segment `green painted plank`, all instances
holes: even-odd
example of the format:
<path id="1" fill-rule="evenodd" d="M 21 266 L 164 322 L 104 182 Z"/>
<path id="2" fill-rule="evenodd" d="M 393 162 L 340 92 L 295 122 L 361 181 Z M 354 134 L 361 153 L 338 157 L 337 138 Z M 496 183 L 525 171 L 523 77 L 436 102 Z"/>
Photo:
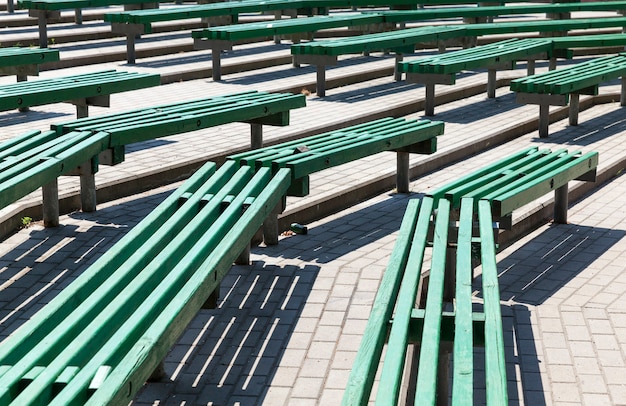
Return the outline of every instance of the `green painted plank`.
<path id="1" fill-rule="evenodd" d="M 166 305 L 160 316 L 136 342 L 132 349 L 124 354 L 124 357 L 87 404 L 125 404 L 130 401 L 157 364 L 164 357 L 207 298 L 209 293 L 217 286 L 218 282 L 230 268 L 234 260 L 249 242 L 273 207 L 277 204 L 286 191 L 290 182 L 288 170 L 282 170 L 270 179 L 264 188 L 259 191 L 252 205 L 241 215 L 236 208 L 244 199 L 246 192 L 242 192 L 242 200 L 232 204 L 226 211 L 232 210 L 238 219 L 234 225 L 223 225 L 218 227 L 226 230 L 221 241 L 206 258 L 185 258 L 177 268 L 187 268 L 193 271 L 188 279 L 182 280 L 183 284 L 181 288 L 172 287 L 176 297 Z M 207 230 L 198 240 L 196 247 L 207 245 L 207 241 L 214 238 L 215 230 Z M 143 316 L 138 310 L 128 322 L 131 326 L 140 321 Z M 269 170 L 264 173 L 260 171 L 256 174 L 253 183 L 260 178 L 269 178 Z M 117 346 L 116 338 L 112 338 L 106 345 Z M 163 287 L 167 289 L 171 286 L 164 280 Z M 151 305 L 154 294 L 146 304 Z M 133 389 L 128 392 L 128 381 Z M 107 352 L 105 347 L 102 352 Z"/>
<path id="2" fill-rule="evenodd" d="M 397 131 L 393 133 L 380 135 L 373 139 L 349 143 L 343 146 L 330 146 L 329 152 L 317 151 L 312 154 L 304 153 L 295 155 L 295 159 L 285 163 L 292 170 L 292 174 L 296 179 L 327 168 L 345 163 L 371 155 L 375 153 L 396 149 L 443 134 L 444 123 L 440 122 L 431 122 L 416 131 L 409 128 L 404 131 Z"/>
<path id="3" fill-rule="evenodd" d="M 510 90 L 530 93 L 567 94 L 593 86 L 622 76 L 626 71 L 626 55 L 618 54 L 620 55 L 608 56 L 594 59 L 565 68 L 530 76 L 512 81 Z"/>
<path id="4" fill-rule="evenodd" d="M 48 142 L 56 138 L 56 132 L 50 131 L 42 132 L 38 130 L 34 130 L 12 138 L 0 143 L 0 161 L 11 158 L 33 149 L 40 145 Z"/>
<path id="5" fill-rule="evenodd" d="M 99 72 L 65 77 L 13 83 L 0 86 L 0 110 L 6 110 L 47 104 L 116 93 L 160 85 L 160 74 L 149 74 L 108 71 Z"/>
<path id="6" fill-rule="evenodd" d="M 598 47 L 621 46 L 626 45 L 626 34 L 621 33 L 619 34 L 607 34 L 585 35 L 562 37 L 555 37 L 551 38 L 555 49 L 579 48 L 582 47 Z"/>
<path id="7" fill-rule="evenodd" d="M 423 334 L 420 346 L 420 352 L 415 400 L 415 405 L 434 405 L 436 400 L 437 376 L 443 302 L 446 252 L 448 241 L 448 230 L 450 218 L 450 202 L 444 199 L 440 199 L 437 206 L 437 216 L 435 224 L 431 265 L 427 296 Z"/>
<path id="8" fill-rule="evenodd" d="M 567 152 L 564 148 L 554 152 L 542 151 L 522 159 L 499 173 L 495 173 L 487 178 L 481 178 L 482 185 L 476 186 L 462 195 L 465 197 L 472 197 L 476 199 L 482 199 L 494 194 L 498 194 L 502 191 L 507 189 L 511 183 L 524 179 L 522 182 L 532 179 L 533 174 L 542 172 L 547 167 L 551 165 L 559 166 L 559 161 L 564 162 Z"/>
<path id="9" fill-rule="evenodd" d="M 0 48 L 0 67 L 6 67 L 23 65 L 38 64 L 49 62 L 58 61 L 59 59 L 59 51 L 54 49 L 42 48 L 10 47 L 5 48 Z"/>
<path id="10" fill-rule="evenodd" d="M 388 324 L 391 319 L 408 259 L 412 240 L 416 229 L 421 200 L 415 199 L 409 201 L 399 230 L 397 238 L 386 269 L 377 292 L 372 308 L 348 381 L 342 402 L 342 406 L 353 406 L 358 405 L 363 406 L 367 404 L 388 332 Z"/>
<path id="11" fill-rule="evenodd" d="M 483 200 L 478 203 L 478 211 L 481 246 L 482 279 L 485 319 L 485 365 L 486 393 L 487 405 L 503 405 L 508 404 L 507 383 L 504 347 L 504 343 L 498 279 L 495 244 L 493 234 L 493 224 L 491 216 L 491 208 L 489 202 Z"/>
<path id="12" fill-rule="evenodd" d="M 430 221 L 433 210 L 433 200 L 428 197 L 424 197 L 420 208 L 408 258 L 398 296 L 383 366 L 376 399 L 376 404 L 388 404 L 397 399 L 400 392 L 409 336 L 409 328 L 412 311 L 415 306 L 419 281 L 421 277 Z"/>
<path id="13" fill-rule="evenodd" d="M 145 3 L 147 1 L 135 0 L 17 0 L 18 8 L 23 9 L 48 10 L 60 10 L 95 7 L 103 7 L 116 5 L 135 4 Z M 156 0 L 157 2 L 161 2 L 161 0 Z"/>
<path id="14" fill-rule="evenodd" d="M 459 220 L 457 253 L 456 262 L 456 284 L 455 289 L 456 293 L 455 310 L 456 310 L 453 351 L 454 364 L 452 384 L 452 403 L 457 406 L 473 405 L 474 364 L 473 359 L 473 328 L 472 289 L 473 270 L 472 261 L 472 245 L 473 211 L 474 201 L 470 198 L 462 198 Z"/>

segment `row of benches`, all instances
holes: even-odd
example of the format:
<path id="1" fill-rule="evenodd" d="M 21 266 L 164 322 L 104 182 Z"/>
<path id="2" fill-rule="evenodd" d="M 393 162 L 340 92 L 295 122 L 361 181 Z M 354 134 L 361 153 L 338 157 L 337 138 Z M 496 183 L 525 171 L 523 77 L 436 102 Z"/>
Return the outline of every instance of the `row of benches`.
<path id="1" fill-rule="evenodd" d="M 124 146 L 138 142 L 202 129 L 233 122 L 250 122 L 252 138 L 251 145 L 255 148 L 262 146 L 262 125 L 284 126 L 289 124 L 289 110 L 305 106 L 304 95 L 276 94 L 261 92 L 244 92 L 230 95 L 163 105 L 104 116 L 80 119 L 53 125 L 51 131 L 29 133 L 0 145 L 1 172 L 0 185 L 0 207 L 5 207 L 42 186 L 44 195 L 43 215 L 46 226 L 57 226 L 59 217 L 57 177 L 64 175 L 79 175 L 81 179 L 81 203 L 84 211 L 94 211 L 96 204 L 96 190 L 94 177 L 99 164 L 114 165 L 124 161 Z"/>
<path id="2" fill-rule="evenodd" d="M 551 191 L 555 193 L 555 223 L 567 223 L 568 182 L 572 180 L 595 181 L 598 153 L 569 153 L 563 150 L 553 151 L 531 148 L 508 157 L 440 188 L 420 199 L 411 200 L 408 205 L 389 264 L 381 282 L 349 379 L 343 401 L 344 406 L 367 405 L 370 398 L 375 377 L 379 376 L 374 404 L 400 404 L 399 399 L 412 399 L 419 405 L 448 404 L 448 398 L 455 405 L 474 403 L 474 387 L 485 388 L 486 404 L 508 405 L 507 375 L 496 262 L 497 232 L 492 226 L 510 224 L 510 215 L 516 209 Z M 481 265 L 482 289 L 482 307 L 473 297 L 474 267 Z M 474 347 L 484 347 L 484 360 L 474 357 Z M 473 374 L 478 365 L 484 365 L 484 375 Z M 431 254 L 430 261 L 426 261 L 427 251 Z"/>
<path id="3" fill-rule="evenodd" d="M 280 212 L 286 194 L 307 194 L 307 177 L 317 171 L 381 151 L 396 150 L 401 154 L 412 152 L 432 153 L 436 146 L 436 137 L 443 133 L 443 123 L 389 118 L 231 157 L 218 170 L 213 162 L 206 164 L 113 247 L 43 309 L 0 345 L 0 398 L 20 404 L 30 404 L 34 399 L 61 404 L 121 404 L 129 401 L 153 372 L 187 324 L 208 299 L 232 264 L 246 248 L 261 225 L 265 222 L 266 243 L 277 237 L 276 222 L 265 219 Z M 79 133 L 107 134 L 103 129 L 111 125 L 113 134 L 117 125 L 110 123 L 89 131 L 83 123 L 75 126 L 67 124 L 57 127 L 57 131 L 69 131 L 64 139 Z M 302 95 L 292 96 L 297 106 Z M 230 117 L 232 112 L 223 112 L 223 116 Z"/>

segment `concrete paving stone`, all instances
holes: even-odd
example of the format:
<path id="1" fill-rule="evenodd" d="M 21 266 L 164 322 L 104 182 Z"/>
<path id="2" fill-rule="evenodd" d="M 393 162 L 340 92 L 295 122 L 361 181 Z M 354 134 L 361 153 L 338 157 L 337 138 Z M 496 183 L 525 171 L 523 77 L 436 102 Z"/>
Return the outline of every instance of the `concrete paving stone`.
<path id="1" fill-rule="evenodd" d="M 585 341 L 569 340 L 568 345 L 571 350 L 574 357 L 596 357 L 596 351 L 592 341 Z"/>
<path id="2" fill-rule="evenodd" d="M 590 406 L 592 405 L 605 406 L 603 405 L 610 406 L 613 404 L 609 396 L 605 394 L 583 394 L 582 399 L 584 405 L 588 405 Z"/>
<path id="3" fill-rule="evenodd" d="M 293 389 L 293 393 L 297 394 L 294 398 L 295 403 L 299 402 L 298 398 L 299 399 L 318 399 L 320 395 L 323 383 L 323 379 L 319 378 L 298 377 L 294 385 Z"/>
<path id="4" fill-rule="evenodd" d="M 611 399 L 614 405 L 626 405 L 626 385 L 622 383 L 618 385 L 609 385 L 608 388 Z"/>
<path id="5" fill-rule="evenodd" d="M 581 402 L 581 396 L 579 392 L 579 389 L 576 384 L 568 383 L 552 383 L 551 387 L 551 391 L 555 402 Z"/>

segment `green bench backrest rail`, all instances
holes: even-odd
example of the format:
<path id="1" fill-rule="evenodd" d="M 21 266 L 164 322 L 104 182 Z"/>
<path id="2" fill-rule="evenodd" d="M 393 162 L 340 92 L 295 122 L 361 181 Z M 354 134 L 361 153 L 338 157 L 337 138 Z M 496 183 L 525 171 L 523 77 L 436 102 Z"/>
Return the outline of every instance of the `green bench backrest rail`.
<path id="1" fill-rule="evenodd" d="M 508 157 L 438 189 L 431 194 L 409 202 L 387 269 L 381 282 L 349 380 L 343 400 L 343 405 L 364 405 L 368 403 L 385 344 L 387 348 L 376 396 L 376 404 L 396 404 L 404 371 L 417 368 L 417 381 L 407 384 L 415 388 L 416 404 L 430 405 L 448 398 L 447 382 L 438 382 L 437 371 L 445 371 L 450 361 L 446 350 L 442 351 L 441 342 L 452 342 L 453 364 L 452 385 L 452 404 L 473 404 L 473 397 L 475 360 L 473 346 L 485 346 L 485 381 L 487 404 L 507 404 L 507 386 L 503 334 L 501 320 L 493 224 L 503 209 L 497 202 L 510 200 L 516 203 L 508 207 L 512 210 L 552 190 L 567 188 L 565 179 L 593 180 L 597 163 L 597 153 L 580 154 L 531 148 Z M 480 312 L 472 308 L 473 248 L 478 242 L 480 246 L 480 261 L 482 265 L 483 306 Z M 405 367 L 407 345 L 419 342 L 419 364 Z M 425 251 L 430 244 L 432 248 L 427 287 L 423 283 Z M 523 179 L 524 186 L 510 190 L 511 177 Z M 548 156 L 559 164 L 544 170 Z M 458 232 L 451 232 L 451 227 L 458 225 Z M 457 247 L 453 255 L 446 252 Z M 454 299 L 454 309 L 448 306 Z"/>
<path id="2" fill-rule="evenodd" d="M 108 107 L 110 94 L 160 85 L 160 75 L 130 72 L 111 71 L 106 71 L 82 74 L 64 77 L 60 77 L 0 85 L 0 111 L 8 110 L 61 102 L 70 102 L 77 105 L 77 116 L 82 117 L 87 115 L 87 105 L 94 105 Z"/>
<path id="3" fill-rule="evenodd" d="M 61 404 L 121 404 L 129 402 L 161 361 L 192 318 L 203 305 L 238 256 L 246 247 L 260 226 L 288 191 L 292 178 L 292 169 L 281 164 L 247 165 L 241 160 L 229 159 L 218 171 L 213 163 L 206 164 L 51 302 L 0 345 L 0 399 L 28 405 L 34 399 Z M 345 156 L 345 143 L 338 142 L 336 157 Z M 406 120 L 390 119 L 385 121 L 395 123 Z M 314 165 L 307 173 L 320 170 Z M 357 160 L 362 154 L 348 155 Z M 436 136 L 430 130 L 427 125 L 424 131 Z M 419 121 L 405 121 L 420 126 Z"/>

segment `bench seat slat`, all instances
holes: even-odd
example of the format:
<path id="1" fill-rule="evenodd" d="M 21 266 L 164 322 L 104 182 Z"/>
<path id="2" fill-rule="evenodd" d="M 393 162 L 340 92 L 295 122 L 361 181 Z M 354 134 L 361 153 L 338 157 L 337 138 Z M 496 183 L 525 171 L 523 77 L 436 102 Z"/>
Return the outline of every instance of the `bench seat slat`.
<path id="1" fill-rule="evenodd" d="M 499 405 L 508 404 L 508 400 L 504 346 L 498 279 L 495 245 L 493 233 L 491 214 L 491 204 L 487 201 L 483 200 L 478 203 L 478 210 L 481 245 L 481 253 L 483 292 L 485 312 L 485 362 L 486 388 L 487 405 Z"/>
<path id="2" fill-rule="evenodd" d="M 437 209 L 438 209 L 433 238 L 433 248 L 425 314 L 424 326 L 420 348 L 420 355 L 416 391 L 416 404 L 425 405 L 434 405 L 436 397 L 437 375 L 439 360 L 439 346 L 440 340 L 444 290 L 446 250 L 447 246 L 450 208 L 450 202 L 444 199 L 438 201 Z"/>
<path id="3" fill-rule="evenodd" d="M 397 242 L 394 246 L 385 272 L 383 276 L 364 332 L 362 341 L 351 371 L 349 380 L 343 400 L 343 406 L 367 404 L 369 396 L 375 377 L 375 373 L 381 356 L 388 331 L 388 324 L 391 319 L 406 266 L 411 246 L 410 242 L 414 237 L 421 200 L 414 199 L 409 201 L 398 233 Z"/>
<path id="4" fill-rule="evenodd" d="M 473 352 L 474 345 L 472 297 L 472 282 L 473 278 L 472 255 L 473 209 L 473 199 L 464 198 L 461 205 L 459 219 L 457 255 L 456 260 L 456 283 L 455 320 L 453 352 L 454 363 L 452 393 L 452 403 L 460 406 L 473 404 L 474 365 Z"/>
<path id="5" fill-rule="evenodd" d="M 377 397 L 377 402 L 387 399 L 396 399 L 400 391 L 401 376 L 403 372 L 407 347 L 409 340 L 409 328 L 412 311 L 415 306 L 418 286 L 422 273 L 422 268 L 427 241 L 428 231 L 434 201 L 430 198 L 424 198 L 421 203 L 419 213 L 415 215 L 417 220 L 401 284 L 397 299 L 397 304 L 388 340 L 387 349 L 381 375 Z"/>

